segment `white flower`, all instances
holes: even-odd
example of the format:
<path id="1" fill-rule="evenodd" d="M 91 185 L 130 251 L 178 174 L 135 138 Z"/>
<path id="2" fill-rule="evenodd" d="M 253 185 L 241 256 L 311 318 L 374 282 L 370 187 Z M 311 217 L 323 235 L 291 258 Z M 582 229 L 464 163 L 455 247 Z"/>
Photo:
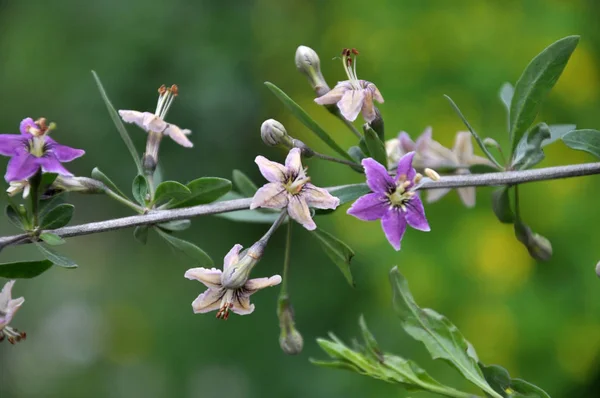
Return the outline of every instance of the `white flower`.
<path id="1" fill-rule="evenodd" d="M 26 333 L 21 333 L 14 329 L 8 326 L 14 316 L 18 310 L 25 301 L 23 297 L 12 299 L 11 291 L 15 281 L 13 280 L 6 283 L 0 293 L 0 341 L 4 340 L 5 337 L 11 343 L 17 342 L 26 337 Z"/>
<path id="2" fill-rule="evenodd" d="M 29 196 L 30 192 L 30 188 L 31 188 L 28 180 L 23 180 L 21 181 L 10 181 L 9 186 L 9 187 L 6 192 L 7 192 L 10 197 L 14 196 L 20 192 L 23 192 L 23 199 L 25 199 Z"/>

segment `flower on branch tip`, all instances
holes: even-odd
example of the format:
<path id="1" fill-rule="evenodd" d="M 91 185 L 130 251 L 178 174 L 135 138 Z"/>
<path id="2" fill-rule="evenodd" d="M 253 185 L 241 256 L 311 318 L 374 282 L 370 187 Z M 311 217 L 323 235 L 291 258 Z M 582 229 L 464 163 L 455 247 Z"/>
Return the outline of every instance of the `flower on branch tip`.
<path id="1" fill-rule="evenodd" d="M 312 219 L 309 207 L 321 209 L 335 209 L 339 204 L 339 199 L 333 196 L 329 192 L 310 183 L 310 179 L 303 168 L 301 162 L 301 150 L 293 147 L 288 154 L 284 165 L 269 160 L 262 156 L 257 156 L 255 161 L 259 168 L 261 173 L 269 182 L 259 189 L 254 196 L 250 207 L 251 209 L 262 208 L 282 209 L 286 208 L 289 216 L 309 230 L 316 230 L 316 225 Z"/>
<path id="2" fill-rule="evenodd" d="M 396 250 L 400 250 L 402 239 L 408 225 L 422 231 L 429 231 L 430 227 L 426 218 L 423 205 L 416 190 L 420 177 L 411 164 L 416 153 L 410 151 L 399 160 L 395 178 L 390 176 L 385 167 L 371 158 L 363 159 L 362 164 L 364 168 L 368 185 L 372 192 L 357 199 L 346 213 L 364 221 L 372 221 L 380 219 L 383 230 L 389 242 Z"/>
<path id="3" fill-rule="evenodd" d="M 14 316 L 25 300 L 22 296 L 13 300 L 11 291 L 15 281 L 11 280 L 5 284 L 0 294 L 0 341 L 3 341 L 5 338 L 12 344 L 26 338 L 26 334 L 24 332 L 20 332 L 8 326 Z"/>
<path id="4" fill-rule="evenodd" d="M 366 80 L 358 80 L 356 72 L 356 57 L 359 53 L 354 49 L 344 49 L 342 53 L 342 60 L 344 69 L 348 77 L 348 80 L 338 82 L 336 86 L 330 91 L 314 100 L 317 104 L 324 105 L 337 104 L 341 114 L 349 121 L 354 121 L 361 112 L 366 122 L 371 122 L 377 117 L 373 100 L 383 104 L 384 100 L 376 85 Z"/>
<path id="5" fill-rule="evenodd" d="M 184 147 L 193 147 L 193 143 L 186 137 L 192 132 L 187 129 L 182 129 L 175 125 L 166 122 L 165 119 L 169 109 L 178 93 L 178 88 L 175 84 L 168 88 L 163 84 L 158 90 L 159 96 L 155 113 L 147 112 L 141 112 L 133 110 L 119 110 L 118 112 L 122 119 L 127 123 L 133 123 L 148 132 L 160 133 L 164 136 L 169 136 L 175 142 Z"/>
<path id="6" fill-rule="evenodd" d="M 184 276 L 188 279 L 201 281 L 208 289 L 193 301 L 192 306 L 195 313 L 204 313 L 217 310 L 217 318 L 227 319 L 230 311 L 240 315 L 247 315 L 254 311 L 255 305 L 250 303 L 250 296 L 259 290 L 269 287 L 278 285 L 282 279 L 278 274 L 268 278 L 248 279 L 250 272 L 262 254 L 262 247 L 257 243 L 245 252 L 240 253 L 242 246 L 237 243 L 224 258 L 223 271 L 217 269 L 195 268 L 187 270 Z"/>
<path id="7" fill-rule="evenodd" d="M 41 169 L 44 172 L 57 173 L 64 176 L 73 176 L 61 163 L 68 162 L 84 155 L 85 151 L 59 144 L 47 134 L 56 127 L 53 123 L 46 125 L 46 119 L 42 118 L 35 121 L 31 118 L 26 118 L 20 124 L 20 134 L 0 134 L 0 155 L 11 157 L 8 163 L 5 178 L 7 182 L 27 180 Z"/>

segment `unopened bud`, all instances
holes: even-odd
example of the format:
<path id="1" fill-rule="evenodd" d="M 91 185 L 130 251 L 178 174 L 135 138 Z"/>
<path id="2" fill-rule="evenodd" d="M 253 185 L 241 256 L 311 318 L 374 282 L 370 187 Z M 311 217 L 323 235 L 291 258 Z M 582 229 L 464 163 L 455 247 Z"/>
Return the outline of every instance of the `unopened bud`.
<path id="1" fill-rule="evenodd" d="M 434 170 L 430 168 L 425 168 L 424 171 L 425 175 L 431 179 L 433 181 L 439 181 L 441 178 L 439 174 Z"/>
<path id="2" fill-rule="evenodd" d="M 248 249 L 239 254 L 239 260 L 235 263 L 230 265 L 222 274 L 221 279 L 222 286 L 227 289 L 237 289 L 244 285 L 248 279 L 251 271 L 261 258 L 267 242 L 259 241 Z"/>
<path id="3" fill-rule="evenodd" d="M 598 277 L 600 277 L 600 260 L 596 265 L 595 270 Z"/>
<path id="4" fill-rule="evenodd" d="M 532 232 L 530 228 L 522 222 L 519 221 L 514 224 L 515 234 L 518 240 L 525 245 L 531 257 L 539 261 L 548 261 L 552 256 L 553 252 L 551 242 L 542 235 Z"/>
<path id="5" fill-rule="evenodd" d="M 330 89 L 325 80 L 321 72 L 320 65 L 320 60 L 316 52 L 312 48 L 305 46 L 299 46 L 296 51 L 295 58 L 296 69 L 307 76 L 308 80 L 316 95 L 320 97 L 330 91 Z"/>
<path id="6" fill-rule="evenodd" d="M 300 353 L 303 348 L 303 337 L 295 327 L 293 308 L 287 297 L 284 297 L 279 299 L 278 314 L 281 330 L 279 340 L 280 346 L 283 352 L 289 355 L 295 355 Z"/>
<path id="7" fill-rule="evenodd" d="M 501 148 L 498 142 L 492 138 L 488 137 L 487 136 L 484 140 L 483 138 L 483 144 L 487 147 L 491 147 L 501 150 Z"/>
<path id="8" fill-rule="evenodd" d="M 106 186 L 101 182 L 92 178 L 82 177 L 63 177 L 58 175 L 50 187 L 50 190 L 55 190 L 63 192 L 76 192 L 86 194 L 96 194 L 105 192 Z"/>
<path id="9" fill-rule="evenodd" d="M 288 134 L 285 128 L 281 123 L 276 120 L 272 119 L 267 119 L 261 126 L 261 137 L 264 143 L 270 146 L 276 146 L 280 145 L 288 149 L 293 147 L 293 140 Z"/>

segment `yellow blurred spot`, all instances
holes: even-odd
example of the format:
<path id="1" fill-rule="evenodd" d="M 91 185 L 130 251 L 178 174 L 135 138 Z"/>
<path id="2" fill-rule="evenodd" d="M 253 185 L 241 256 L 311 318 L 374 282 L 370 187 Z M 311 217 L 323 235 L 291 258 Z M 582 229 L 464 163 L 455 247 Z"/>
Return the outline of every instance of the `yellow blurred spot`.
<path id="1" fill-rule="evenodd" d="M 560 98 L 568 98 L 569 103 L 574 107 L 584 105 L 595 100 L 598 96 L 599 82 L 598 72 L 599 68 L 595 61 L 592 52 L 585 43 L 580 42 L 576 50 L 573 54 L 564 72 L 556 85 L 553 96 Z"/>
<path id="2" fill-rule="evenodd" d="M 124 303 L 114 303 L 108 307 L 106 316 L 107 318 L 107 324 L 112 328 L 108 331 L 110 335 L 107 353 L 107 357 L 112 361 L 121 363 L 137 361 L 147 353 L 151 347 L 151 336 L 150 332 L 152 329 L 139 309 Z"/>
<path id="3" fill-rule="evenodd" d="M 558 363 L 571 378 L 580 382 L 585 382 L 595 375 L 598 366 L 597 359 L 597 354 L 600 350 L 600 323 L 581 320 L 573 320 L 570 324 L 565 327 L 560 335 L 556 346 L 558 359 Z"/>

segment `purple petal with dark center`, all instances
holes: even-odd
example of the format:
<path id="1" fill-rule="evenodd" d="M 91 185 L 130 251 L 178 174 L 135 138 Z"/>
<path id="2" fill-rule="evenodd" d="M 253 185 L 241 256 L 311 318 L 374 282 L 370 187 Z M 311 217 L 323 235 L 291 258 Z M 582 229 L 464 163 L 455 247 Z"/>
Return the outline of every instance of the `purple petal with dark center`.
<path id="1" fill-rule="evenodd" d="M 381 220 L 382 228 L 389 242 L 396 251 L 400 250 L 401 246 L 401 241 L 405 232 L 407 227 L 407 223 L 404 214 L 401 210 L 397 208 L 393 208 L 385 214 Z"/>
<path id="2" fill-rule="evenodd" d="M 364 221 L 371 221 L 379 219 L 383 217 L 389 209 L 389 205 L 385 196 L 379 193 L 371 193 L 362 196 L 356 200 L 348 210 L 346 213 Z"/>
<path id="3" fill-rule="evenodd" d="M 73 174 L 68 171 L 60 162 L 53 153 L 46 153 L 45 156 L 39 158 L 39 163 L 42 167 L 42 171 L 47 172 L 53 173 L 57 173 L 63 176 L 73 176 Z"/>
<path id="4" fill-rule="evenodd" d="M 20 126 L 20 130 L 21 134 L 29 134 L 27 130 L 31 127 L 38 129 L 39 128 L 35 122 L 32 118 L 26 118 L 21 121 Z"/>
<path id="5" fill-rule="evenodd" d="M 27 139 L 21 135 L 13 134 L 0 134 L 0 155 L 7 156 L 13 156 L 25 150 L 27 143 Z M 18 150 L 21 149 L 21 151 Z"/>
<path id="6" fill-rule="evenodd" d="M 10 159 L 7 166 L 7 171 L 5 175 L 5 179 L 7 182 L 14 181 L 20 181 L 25 180 L 34 175 L 38 170 L 40 166 L 39 159 L 41 159 L 27 153 L 23 153 L 15 156 Z"/>
<path id="7" fill-rule="evenodd" d="M 387 193 L 390 189 L 395 188 L 395 184 L 393 179 L 388 173 L 385 167 L 370 157 L 362 160 L 362 164 L 364 168 L 367 180 L 367 184 L 372 191 L 378 193 Z"/>
<path id="8" fill-rule="evenodd" d="M 45 137 L 45 141 L 48 146 L 48 151 L 52 152 L 60 162 L 69 162 L 85 154 L 84 150 L 72 148 L 64 145 L 59 144 L 54 140 L 49 137 Z"/>
<path id="9" fill-rule="evenodd" d="M 412 166 L 412 162 L 416 152 L 409 152 L 402 157 L 399 162 L 397 170 L 396 181 L 402 178 L 407 181 L 413 181 L 416 175 L 416 171 Z M 413 186 L 411 184 L 409 187 Z"/>
<path id="10" fill-rule="evenodd" d="M 430 227 L 426 218 L 424 209 L 423 204 L 421 200 L 418 196 L 414 196 L 406 205 L 407 212 L 405 216 L 408 224 L 412 227 L 418 230 L 425 231 L 430 231 Z"/>

